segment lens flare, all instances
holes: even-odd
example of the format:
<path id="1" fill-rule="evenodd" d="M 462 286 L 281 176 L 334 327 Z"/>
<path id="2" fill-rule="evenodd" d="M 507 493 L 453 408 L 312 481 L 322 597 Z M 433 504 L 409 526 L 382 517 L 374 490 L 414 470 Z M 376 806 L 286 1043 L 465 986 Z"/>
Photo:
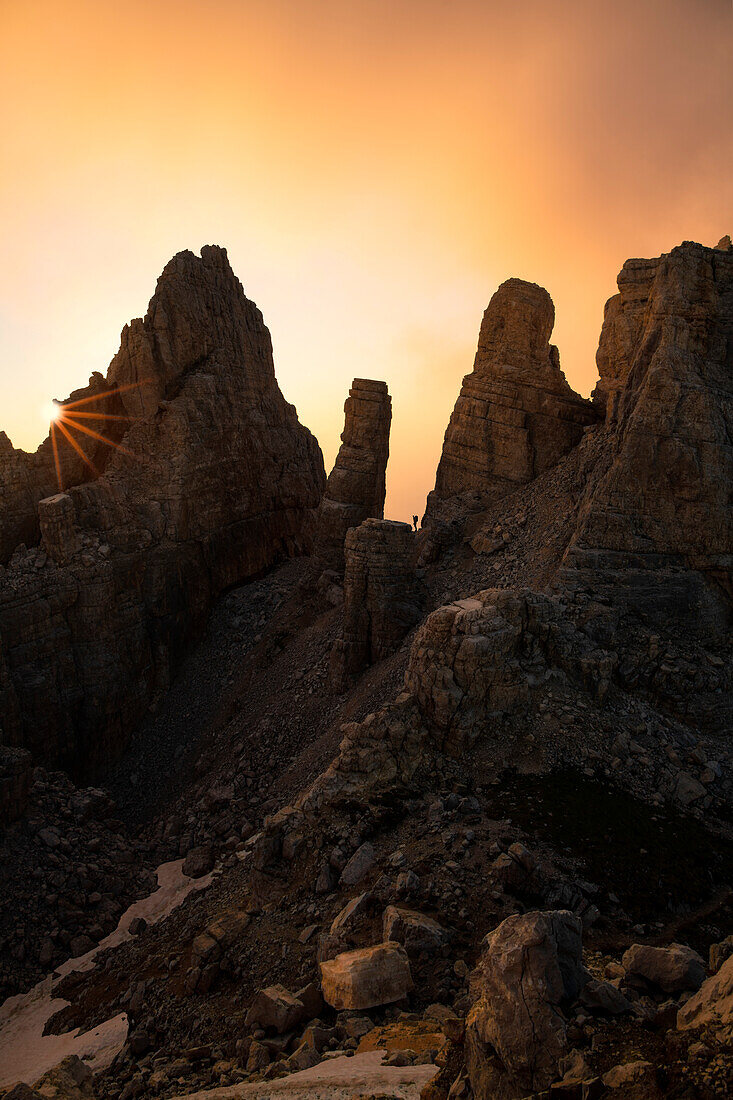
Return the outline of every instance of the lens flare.
<path id="1" fill-rule="evenodd" d="M 81 420 L 129 422 L 138 418 L 128 415 L 107 413 L 93 410 L 94 403 L 140 387 L 146 384 L 148 380 L 122 386 L 75 401 L 63 403 L 54 400 L 44 408 L 44 416 L 50 424 L 50 434 L 59 491 L 64 489 L 59 445 L 64 442 L 74 451 L 95 476 L 99 476 L 100 472 L 83 448 L 76 433 L 80 433 L 117 450 L 130 457 L 135 457 L 132 453 L 120 444 L 96 431 Z M 80 411 L 79 406 L 85 406 L 84 411 Z"/>
<path id="2" fill-rule="evenodd" d="M 53 423 L 61 416 L 61 407 L 59 403 L 54 400 L 42 407 L 41 412 L 42 419 L 49 424 Z"/>

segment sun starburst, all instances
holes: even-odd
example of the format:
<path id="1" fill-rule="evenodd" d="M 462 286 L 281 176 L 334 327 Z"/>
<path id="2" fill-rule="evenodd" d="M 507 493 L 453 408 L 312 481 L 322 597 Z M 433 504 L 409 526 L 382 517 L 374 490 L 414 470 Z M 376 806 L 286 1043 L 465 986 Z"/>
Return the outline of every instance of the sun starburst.
<path id="1" fill-rule="evenodd" d="M 50 424 L 50 433 L 55 467 L 59 490 L 64 489 L 59 446 L 63 441 L 78 455 L 95 476 L 99 476 L 100 472 L 82 446 L 77 433 L 113 448 L 130 457 L 135 457 L 124 446 L 90 427 L 85 421 L 101 421 L 129 422 L 138 418 L 123 414 L 113 414 L 94 410 L 93 403 L 144 386 L 147 380 L 143 381 L 120 386 L 74 401 L 64 403 L 54 400 L 46 410 Z"/>

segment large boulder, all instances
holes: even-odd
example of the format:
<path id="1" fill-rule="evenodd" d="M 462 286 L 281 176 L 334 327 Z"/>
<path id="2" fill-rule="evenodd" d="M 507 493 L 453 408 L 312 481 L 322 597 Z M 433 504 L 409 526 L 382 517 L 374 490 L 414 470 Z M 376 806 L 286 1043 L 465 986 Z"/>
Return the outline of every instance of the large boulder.
<path id="1" fill-rule="evenodd" d="M 655 1070 L 650 1062 L 643 1060 L 637 1060 L 632 1062 L 619 1064 L 613 1067 L 603 1075 L 602 1082 L 605 1087 L 610 1090 L 619 1090 L 619 1095 L 625 1097 L 651 1098 L 657 1095 Z"/>
<path id="2" fill-rule="evenodd" d="M 375 860 L 375 849 L 371 843 L 365 842 L 357 849 L 345 865 L 340 877 L 340 886 L 354 886 L 363 880 L 373 867 Z"/>
<path id="3" fill-rule="evenodd" d="M 704 961 L 695 951 L 685 945 L 675 943 L 665 947 L 656 947 L 638 944 L 633 945 L 623 954 L 622 961 L 627 980 L 632 984 L 638 983 L 639 979 L 667 993 L 672 994 L 699 989 L 705 979 L 706 973 Z"/>
<path id="4" fill-rule="evenodd" d="M 582 961 L 582 923 L 569 911 L 549 911 L 510 916 L 486 937 L 473 985 L 477 998 L 467 1017 L 466 1028 L 466 1059 L 474 1095 L 499 1099 L 518 1097 L 546 1088 L 557 1076 L 559 1059 L 568 1052 L 566 1022 L 562 1006 L 576 998 L 589 978 Z"/>
<path id="5" fill-rule="evenodd" d="M 733 956 L 730 956 L 722 965 L 716 974 L 707 979 L 698 991 L 683 1006 L 678 1013 L 677 1022 L 678 1028 L 685 1029 L 701 1027 L 707 1025 L 733 1026 Z"/>
<path id="6" fill-rule="evenodd" d="M 434 954 L 448 941 L 448 933 L 438 922 L 417 911 L 390 905 L 385 911 L 383 917 L 383 933 L 385 941 L 394 941 L 403 945 L 409 955 L 416 955 L 422 952 Z"/>
<path id="7" fill-rule="evenodd" d="M 389 942 L 341 954 L 320 964 L 323 996 L 325 1001 L 338 1010 L 366 1009 L 401 1000 L 412 990 L 413 985 L 408 958 L 404 950 L 399 944 Z"/>
<path id="8" fill-rule="evenodd" d="M 307 1012 L 303 1002 L 280 984 L 260 990 L 256 995 L 246 1015 L 245 1022 L 248 1027 L 258 1027 L 281 1034 L 294 1029 L 305 1019 Z"/>
<path id="9" fill-rule="evenodd" d="M 182 873 L 187 876 L 195 879 L 202 877 L 211 871 L 215 863 L 215 859 L 213 849 L 211 845 L 208 844 L 195 847 L 189 850 L 182 864 Z"/>
<path id="10" fill-rule="evenodd" d="M 94 1100 L 93 1074 L 91 1069 L 76 1055 L 71 1055 L 64 1059 L 35 1082 L 33 1087 L 44 1100 Z"/>

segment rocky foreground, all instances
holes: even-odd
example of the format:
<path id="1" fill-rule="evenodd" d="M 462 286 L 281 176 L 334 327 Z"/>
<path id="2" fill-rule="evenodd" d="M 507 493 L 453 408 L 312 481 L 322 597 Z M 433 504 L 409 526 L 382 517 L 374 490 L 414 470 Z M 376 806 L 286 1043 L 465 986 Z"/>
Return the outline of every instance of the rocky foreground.
<path id="1" fill-rule="evenodd" d="M 354 379 L 339 457 L 326 485 L 315 444 L 277 391 L 262 317 L 243 297 L 220 249 L 179 256 L 165 270 L 145 321 L 126 330 L 106 384 L 155 379 L 124 393 L 145 405 L 117 439 L 145 463 L 118 455 L 92 480 L 67 456 L 68 491 L 48 502 L 44 450 L 0 466 L 7 568 L 0 580 L 0 800 L 4 897 L 0 905 L 0 975 L 5 995 L 20 993 L 64 962 L 52 992 L 66 1003 L 45 1026 L 55 1036 L 95 1028 L 124 1012 L 127 1036 L 103 1061 L 71 1059 L 40 1078 L 28 1066 L 22 1086 L 0 1077 L 6 1100 L 37 1097 L 248 1096 L 459 1098 L 725 1097 L 733 1093 L 733 700 L 731 631 L 733 595 L 733 250 L 726 238 L 714 249 L 687 242 L 659 259 L 626 262 L 605 314 L 593 400 L 572 393 L 550 342 L 555 310 L 546 290 L 513 278 L 499 288 L 484 316 L 474 370 L 463 381 L 421 531 L 382 519 L 391 409 L 384 383 Z M 130 903 L 153 890 L 157 865 L 182 858 L 182 875 L 207 885 L 155 924 L 140 920 L 88 970 L 65 961 L 96 949 Z M 132 647 L 153 678 L 142 681 L 118 648 L 123 610 L 148 648 Z M 41 727 L 27 701 L 40 692 L 54 702 Z M 114 598 L 92 598 L 104 573 Z"/>

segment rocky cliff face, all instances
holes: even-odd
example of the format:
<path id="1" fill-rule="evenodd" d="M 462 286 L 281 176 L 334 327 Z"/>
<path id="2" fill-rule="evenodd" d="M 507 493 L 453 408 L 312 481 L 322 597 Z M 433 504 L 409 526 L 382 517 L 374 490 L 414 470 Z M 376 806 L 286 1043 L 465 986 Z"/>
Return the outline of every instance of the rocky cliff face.
<path id="1" fill-rule="evenodd" d="M 733 514 L 730 491 L 733 480 L 733 252 L 686 243 L 654 261 L 628 261 L 619 277 L 619 294 L 608 304 L 598 354 L 600 378 L 596 392 L 607 408 L 609 468 L 589 485 L 581 505 L 577 531 L 566 556 L 560 579 L 565 586 L 591 588 L 661 621 L 686 619 L 693 630 L 719 635 L 729 629 L 733 591 Z"/>
<path id="2" fill-rule="evenodd" d="M 48 483 L 7 496 L 11 515 L 22 516 L 29 550 L 17 545 L 0 580 L 0 724 L 4 742 L 30 748 L 38 760 L 63 762 L 77 772 L 93 770 L 121 750 L 128 733 L 156 695 L 167 686 L 173 668 L 218 591 L 253 575 L 285 556 L 308 552 L 325 479 L 320 448 L 280 392 L 275 377 L 269 333 L 256 306 L 246 298 L 222 248 L 206 247 L 199 258 L 189 251 L 177 255 L 164 269 L 145 318 L 126 327 L 105 381 L 95 375 L 85 396 L 95 400 L 83 407 L 130 419 L 100 420 L 105 437 L 123 445 L 123 451 L 95 439 L 86 450 L 98 478 L 60 438 L 59 447 L 63 491 L 39 506 L 34 498 L 49 491 Z M 8 545 L 21 536 L 17 518 Z"/>
<path id="3" fill-rule="evenodd" d="M 21 817 L 26 810 L 32 779 L 32 763 L 30 754 L 24 750 L 0 745 L 0 827 Z"/>
<path id="4" fill-rule="evenodd" d="M 335 690 L 343 691 L 365 667 L 382 659 L 398 649 L 404 637 L 422 618 L 425 595 L 416 577 L 413 560 L 415 537 L 410 524 L 374 519 L 368 519 L 358 527 L 348 531 L 345 542 L 346 569 L 344 581 L 344 605 L 342 634 L 335 644 L 331 657 L 331 683 Z"/>
<path id="5" fill-rule="evenodd" d="M 15 449 L 5 433 L 0 431 L 0 567 L 7 562 L 15 549 L 21 543 L 32 544 L 38 540 L 38 523 L 36 509 L 37 501 L 55 490 L 56 481 L 51 455 L 29 455 L 22 451 Z"/>
<path id="6" fill-rule="evenodd" d="M 118 445 L 129 427 L 128 412 L 118 386 L 112 384 L 112 369 L 119 356 L 112 363 L 109 380 L 98 372 L 94 372 L 87 387 L 72 392 L 63 404 L 79 403 L 81 428 L 77 434 L 83 443 L 84 458 L 69 443 L 61 430 L 57 429 L 56 461 L 51 435 L 42 443 L 33 455 L 14 448 L 5 433 L 0 432 L 0 565 L 6 564 L 19 544 L 35 545 L 39 538 L 38 502 L 62 487 L 66 488 L 100 477 L 115 453 L 115 447 L 97 438 L 103 431 L 106 440 Z"/>
<path id="7" fill-rule="evenodd" d="M 458 756 L 481 743 L 494 766 L 545 770 L 567 765 L 590 772 L 597 766 L 645 797 L 706 811 L 731 795 L 730 778 L 719 785 L 726 749 L 719 739 L 731 726 L 733 682 L 727 657 L 731 640 L 733 537 L 730 486 L 733 482 L 733 306 L 731 250 L 687 243 L 656 260 L 628 261 L 619 278 L 620 296 L 609 305 L 600 342 L 597 403 L 608 411 L 605 425 L 596 421 L 587 405 L 559 386 L 563 414 L 545 426 L 553 447 L 537 453 L 531 447 L 529 382 L 513 384 L 525 403 L 521 429 L 512 418 L 501 455 L 522 477 L 496 476 L 495 453 L 485 443 L 500 438 L 492 403 L 471 407 L 466 394 L 478 380 L 469 375 L 449 426 L 436 488 L 427 513 L 437 515 L 447 502 L 462 521 L 476 505 L 475 496 L 457 491 L 468 483 L 485 487 L 478 495 L 487 511 L 486 530 L 466 530 L 464 551 L 474 550 L 473 588 L 453 554 L 440 556 L 435 577 L 461 594 L 425 618 L 411 647 L 403 695 L 363 722 L 349 725 L 338 757 L 298 805 L 320 813 L 327 803 L 410 784 L 415 774 L 445 754 Z M 477 363 L 511 362 L 518 377 L 545 378 L 545 396 L 561 376 L 547 342 L 552 324 L 552 306 L 544 290 L 512 280 L 498 291 L 485 317 Z M 551 537 L 555 544 L 538 591 L 523 586 L 514 565 L 520 550 L 541 558 Z M 570 522 L 563 524 L 564 545 L 553 533 L 558 509 L 569 510 Z M 690 756 L 690 731 L 707 740 Z M 460 444 L 460 437 L 478 439 L 481 424 L 483 448 Z M 713 761 L 698 771 L 696 760 Z M 518 454 L 532 457 L 522 466 Z"/>
<path id="8" fill-rule="evenodd" d="M 386 469 L 389 453 L 389 437 L 391 421 L 391 400 L 385 382 L 355 378 L 345 405 L 345 422 L 341 446 L 328 482 L 319 510 L 314 564 L 318 573 L 328 570 L 344 575 L 344 541 L 347 531 L 371 517 L 379 519 L 383 517 L 386 488 Z"/>
<path id="9" fill-rule="evenodd" d="M 483 316 L 473 373 L 466 376 L 447 429 L 434 492 L 428 498 L 427 516 L 439 518 L 446 512 L 476 511 L 548 470 L 581 439 L 584 427 L 599 418 L 591 405 L 572 390 L 560 369 L 558 349 L 548 342 L 554 325 L 554 307 L 548 292 L 537 285 L 512 278 L 499 286 Z"/>

